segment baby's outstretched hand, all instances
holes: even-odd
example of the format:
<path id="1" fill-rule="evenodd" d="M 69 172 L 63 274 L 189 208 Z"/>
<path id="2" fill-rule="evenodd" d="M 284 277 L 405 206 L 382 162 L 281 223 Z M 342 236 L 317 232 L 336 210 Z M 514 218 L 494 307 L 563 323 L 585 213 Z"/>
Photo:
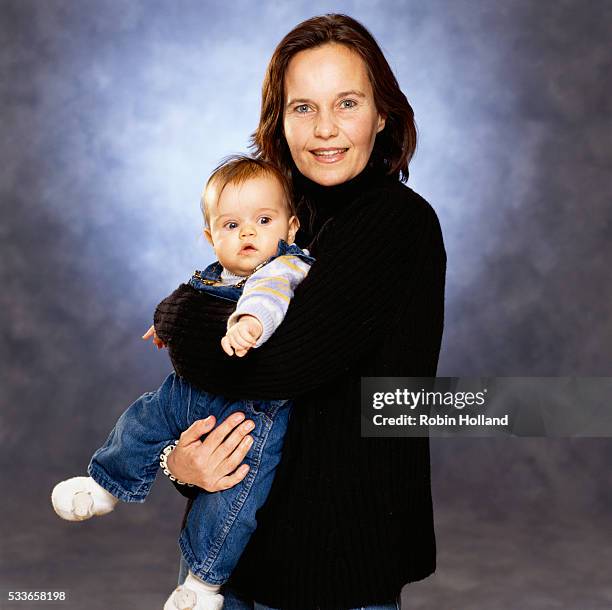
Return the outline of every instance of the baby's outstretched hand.
<path id="1" fill-rule="evenodd" d="M 260 321 L 256 317 L 249 315 L 242 315 L 239 319 L 237 323 L 231 326 L 221 341 L 222 349 L 230 356 L 234 354 L 239 357 L 244 356 L 256 343 L 263 332 L 263 327 Z"/>
<path id="2" fill-rule="evenodd" d="M 156 334 L 153 324 L 142 337 L 144 341 L 151 339 L 156 346 L 158 350 L 167 346 L 162 341 Z"/>

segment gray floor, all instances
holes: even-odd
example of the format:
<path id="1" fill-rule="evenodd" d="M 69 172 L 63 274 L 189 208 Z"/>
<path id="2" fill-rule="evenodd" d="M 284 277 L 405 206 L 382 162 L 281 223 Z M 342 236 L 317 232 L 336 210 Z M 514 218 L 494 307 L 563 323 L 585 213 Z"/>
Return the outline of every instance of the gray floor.
<path id="1" fill-rule="evenodd" d="M 152 492 L 148 504 L 122 504 L 109 516 L 80 523 L 71 523 L 60 520 L 53 512 L 45 489 L 27 497 L 22 493 L 17 503 L 6 497 L 10 518 L 3 522 L 2 568 L 0 608 L 38 608 L 50 606 L 61 608 L 83 608 L 89 610 L 140 610 L 161 609 L 166 598 L 175 585 L 178 569 L 178 550 L 176 539 L 184 504 L 180 496 L 161 480 Z M 67 601 L 63 603 L 23 602 L 7 602 L 7 591 L 66 591 Z M 53 484 L 51 480 L 47 486 L 49 494 Z"/>
<path id="2" fill-rule="evenodd" d="M 547 522 L 546 518 L 526 521 L 520 515 L 511 520 L 490 521 L 476 518 L 468 513 L 450 513 L 439 508 L 436 514 L 438 547 L 438 569 L 431 579 L 404 587 L 402 598 L 402 610 L 490 610 L 610 610 L 612 606 L 612 522 L 608 519 L 607 528 L 586 520 L 582 523 L 564 522 L 563 518 Z"/>
<path id="3" fill-rule="evenodd" d="M 438 552 L 438 571 L 430 579 L 404 587 L 402 602 L 403 610 L 557 610 L 610 610 L 612 606 L 612 517 L 603 512 L 578 515 L 575 510 L 567 514 L 555 507 L 550 510 L 529 511 L 523 506 L 506 505 L 503 511 L 491 498 L 483 499 L 480 509 L 477 496 L 471 508 L 464 502 L 450 497 L 435 484 Z M 178 553 L 175 539 L 182 512 L 183 500 L 163 480 L 157 483 L 147 505 L 122 505 L 108 517 L 79 524 L 63 522 L 55 516 L 48 502 L 47 491 L 51 489 L 55 475 L 45 474 L 36 484 L 26 476 L 21 486 L 14 480 L 14 493 L 5 495 L 2 528 L 1 608 L 84 608 L 88 610 L 160 609 L 176 579 Z M 65 603 L 21 602 L 7 603 L 7 592 L 18 591 L 65 591 L 68 599 Z"/>

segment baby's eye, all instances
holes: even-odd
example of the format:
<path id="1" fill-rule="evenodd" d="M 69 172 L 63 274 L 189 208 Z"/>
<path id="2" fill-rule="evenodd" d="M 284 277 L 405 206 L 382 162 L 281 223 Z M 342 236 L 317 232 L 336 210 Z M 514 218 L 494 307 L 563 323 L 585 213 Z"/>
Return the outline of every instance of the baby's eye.
<path id="1" fill-rule="evenodd" d="M 260 217 L 259 221 L 261 225 L 262 224 L 268 224 L 273 220 L 269 217 L 263 216 L 265 217 Z"/>
<path id="2" fill-rule="evenodd" d="M 309 108 L 307 104 L 302 104 L 295 107 L 295 111 L 298 113 L 307 113 Z"/>
<path id="3" fill-rule="evenodd" d="M 238 227 L 238 223 L 234 222 L 227 222 L 224 226 L 224 228 L 231 230 L 232 230 Z"/>
<path id="4" fill-rule="evenodd" d="M 351 108 L 357 105 L 357 102 L 351 99 L 346 99 L 348 100 L 342 100 L 340 104 L 341 108 L 347 108 L 345 109 Z"/>

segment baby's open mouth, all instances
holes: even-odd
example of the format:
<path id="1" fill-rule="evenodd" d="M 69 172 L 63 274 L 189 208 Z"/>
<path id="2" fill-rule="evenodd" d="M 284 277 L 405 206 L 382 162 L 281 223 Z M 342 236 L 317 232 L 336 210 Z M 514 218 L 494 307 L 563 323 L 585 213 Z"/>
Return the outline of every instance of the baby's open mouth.
<path id="1" fill-rule="evenodd" d="M 257 250 L 255 247 L 251 245 L 247 245 L 242 248 L 241 247 L 240 254 L 251 254 L 257 252 Z"/>

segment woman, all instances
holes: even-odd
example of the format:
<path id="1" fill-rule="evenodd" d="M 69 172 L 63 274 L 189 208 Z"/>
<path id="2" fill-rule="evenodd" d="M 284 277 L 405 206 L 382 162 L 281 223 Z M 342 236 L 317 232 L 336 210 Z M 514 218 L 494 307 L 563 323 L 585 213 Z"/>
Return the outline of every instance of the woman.
<path id="1" fill-rule="evenodd" d="M 284 610 L 395 607 L 403 584 L 427 577 L 435 570 L 435 544 L 430 486 L 428 438 L 374 439 L 360 437 L 360 378 L 366 376 L 435 376 L 442 333 L 446 257 L 437 217 L 427 202 L 399 181 L 408 178 L 408 163 L 417 144 L 413 113 L 377 43 L 363 26 L 345 15 L 325 15 L 302 22 L 280 42 L 270 62 L 263 88 L 261 120 L 252 140 L 257 153 L 279 165 L 292 178 L 303 228 L 297 243 L 310 244 L 317 261 L 295 294 L 284 321 L 266 345 L 241 359 L 227 358 L 219 347 L 228 314 L 225 304 L 183 286 L 157 307 L 155 329 L 168 348 L 176 370 L 190 382 L 216 393 L 238 397 L 295 399 L 283 456 L 267 503 L 258 514 L 258 527 L 230 581 L 231 589 L 241 595 L 225 592 L 227 608 L 253 608 L 253 602 Z M 234 485 L 246 475 L 244 467 L 237 468 L 248 450 L 247 423 L 237 419 L 223 422 L 201 442 L 199 437 L 213 428 L 213 421 L 196 422 L 183 436 L 168 461 L 169 470 L 178 478 L 213 492 Z"/>

